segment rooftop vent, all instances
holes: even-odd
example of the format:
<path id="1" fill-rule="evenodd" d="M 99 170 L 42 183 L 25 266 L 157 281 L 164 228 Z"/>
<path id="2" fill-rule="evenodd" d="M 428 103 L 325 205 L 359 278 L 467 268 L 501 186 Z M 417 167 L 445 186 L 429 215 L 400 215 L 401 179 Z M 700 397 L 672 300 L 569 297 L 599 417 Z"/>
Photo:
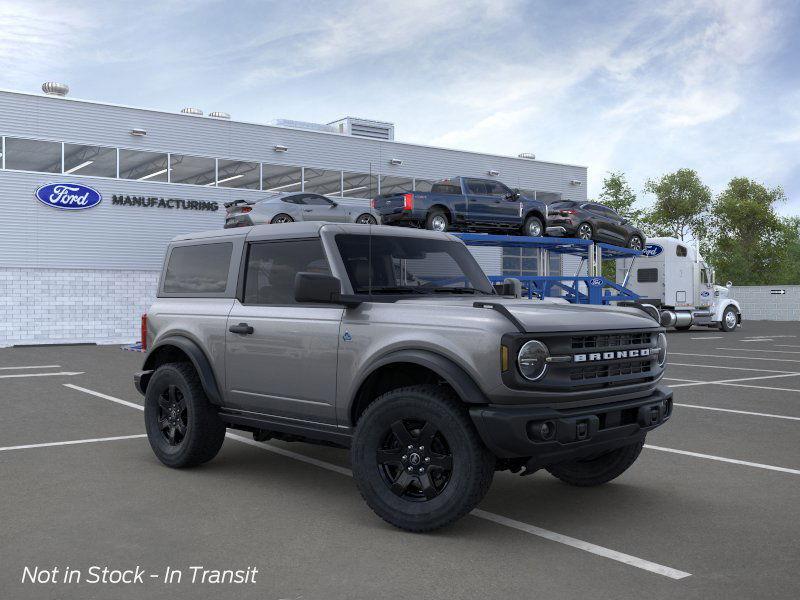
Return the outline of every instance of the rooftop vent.
<path id="1" fill-rule="evenodd" d="M 394 141 L 394 123 L 376 121 L 352 117 L 346 117 L 328 124 L 335 127 L 337 132 L 348 135 L 367 138 Z"/>
<path id="2" fill-rule="evenodd" d="M 523 152 L 523 153 L 518 154 L 518 157 L 522 159 L 532 160 L 536 160 L 535 154 L 527 152 Z"/>
<path id="3" fill-rule="evenodd" d="M 66 84 L 54 82 L 46 82 L 42 84 L 42 89 L 45 94 L 55 96 L 65 97 L 69 92 L 69 86 Z"/>
<path id="4" fill-rule="evenodd" d="M 213 118 L 222 119 L 226 119 L 230 120 L 231 116 L 228 112 L 215 111 L 208 114 L 209 117 Z"/>
<path id="5" fill-rule="evenodd" d="M 336 133 L 336 128 L 330 125 L 317 123 L 285 119 L 276 119 L 267 123 L 270 125 L 290 128 L 329 133 Z"/>
<path id="6" fill-rule="evenodd" d="M 180 113 L 197 116 L 202 116 L 204 112 L 200 109 L 192 107 L 188 107 L 181 109 Z"/>

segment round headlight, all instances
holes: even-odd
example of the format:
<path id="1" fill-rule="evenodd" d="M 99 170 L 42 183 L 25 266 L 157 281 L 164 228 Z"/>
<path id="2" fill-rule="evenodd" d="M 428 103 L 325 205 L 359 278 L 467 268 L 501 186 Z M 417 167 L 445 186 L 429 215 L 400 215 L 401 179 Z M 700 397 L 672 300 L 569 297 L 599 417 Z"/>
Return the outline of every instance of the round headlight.
<path id="1" fill-rule="evenodd" d="M 664 332 L 658 334 L 658 364 L 663 367 L 666 361 L 667 355 L 667 338 Z"/>
<path id="2" fill-rule="evenodd" d="M 546 360 L 549 356 L 549 352 L 546 346 L 542 342 L 535 340 L 531 340 L 523 345 L 518 354 L 517 361 L 518 367 L 522 375 L 528 380 L 533 381 L 540 379 L 545 373 L 547 365 Z"/>

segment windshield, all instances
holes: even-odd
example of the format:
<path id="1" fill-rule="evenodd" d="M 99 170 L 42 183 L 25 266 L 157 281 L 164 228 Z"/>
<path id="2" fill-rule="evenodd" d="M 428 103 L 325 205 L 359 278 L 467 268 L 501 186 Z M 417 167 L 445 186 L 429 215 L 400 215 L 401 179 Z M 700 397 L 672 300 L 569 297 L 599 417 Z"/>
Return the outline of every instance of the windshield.
<path id="1" fill-rule="evenodd" d="M 335 239 L 355 294 L 494 294 L 492 286 L 476 261 L 463 244 L 453 241 L 423 238 L 394 236 L 373 236 L 353 234 L 339 234 Z"/>

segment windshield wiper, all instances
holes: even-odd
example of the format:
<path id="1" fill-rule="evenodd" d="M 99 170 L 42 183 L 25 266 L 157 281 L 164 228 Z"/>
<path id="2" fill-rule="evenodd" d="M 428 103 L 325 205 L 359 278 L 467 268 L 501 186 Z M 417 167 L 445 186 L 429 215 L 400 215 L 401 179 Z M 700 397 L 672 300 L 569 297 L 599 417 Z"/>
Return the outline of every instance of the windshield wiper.
<path id="1" fill-rule="evenodd" d="M 488 293 L 477 289 L 469 287 L 439 287 L 431 289 L 433 292 L 440 293 L 468 294 L 484 294 Z"/>
<path id="2" fill-rule="evenodd" d="M 416 287 L 398 286 L 380 286 L 382 287 L 362 288 L 358 288 L 357 293 L 364 294 L 384 294 L 382 293 L 391 294 L 400 294 L 404 293 L 415 294 L 425 294 L 426 292 Z"/>

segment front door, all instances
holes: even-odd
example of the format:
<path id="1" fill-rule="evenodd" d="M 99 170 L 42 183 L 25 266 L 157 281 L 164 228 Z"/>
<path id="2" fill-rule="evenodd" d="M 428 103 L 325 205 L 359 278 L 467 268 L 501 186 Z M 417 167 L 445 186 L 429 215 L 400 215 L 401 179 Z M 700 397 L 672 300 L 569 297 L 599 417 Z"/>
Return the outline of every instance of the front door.
<path id="1" fill-rule="evenodd" d="M 346 221 L 346 212 L 340 204 L 326 197 L 316 194 L 307 194 L 302 197 L 303 204 L 301 210 L 302 220 L 309 221 L 343 222 Z"/>
<path id="2" fill-rule="evenodd" d="M 227 399 L 231 408 L 285 418 L 335 424 L 336 373 L 339 331 L 343 308 L 327 305 L 299 304 L 294 301 L 294 281 L 296 273 L 303 271 L 329 273 L 329 267 L 319 238 L 249 243 L 247 251 L 244 291 L 241 301 L 237 299 L 229 315 L 226 336 L 226 373 Z"/>

